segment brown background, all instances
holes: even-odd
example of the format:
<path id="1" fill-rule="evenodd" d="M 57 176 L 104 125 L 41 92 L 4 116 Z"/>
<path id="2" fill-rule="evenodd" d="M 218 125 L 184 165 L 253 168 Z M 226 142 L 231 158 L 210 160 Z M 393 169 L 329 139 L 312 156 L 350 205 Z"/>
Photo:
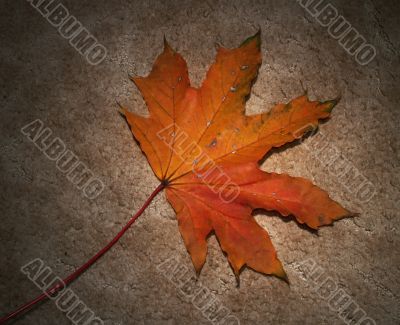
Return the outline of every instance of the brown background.
<path id="1" fill-rule="evenodd" d="M 136 112 L 145 112 L 146 108 L 138 91 L 128 79 L 128 74 L 146 75 L 161 49 L 164 33 L 172 45 L 187 59 L 193 83 L 198 86 L 215 54 L 214 43 L 219 42 L 228 47 L 235 47 L 260 27 L 262 31 L 263 66 L 247 107 L 249 113 L 266 111 L 276 102 L 285 102 L 302 93 L 302 83 L 312 98 L 327 99 L 342 94 L 342 100 L 333 113 L 333 118 L 319 129 L 343 156 L 374 184 L 377 194 L 370 202 L 359 204 L 353 192 L 328 169 L 329 156 L 320 160 L 303 144 L 273 153 L 262 168 L 309 178 L 349 209 L 362 213 L 358 220 L 345 220 L 321 230 L 318 236 L 276 216 L 257 215 L 257 220 L 268 230 L 291 281 L 290 287 L 277 279 L 246 270 L 241 274 L 241 287 L 237 288 L 234 276 L 214 237 L 210 237 L 208 259 L 199 280 L 244 324 L 343 324 L 337 313 L 333 312 L 294 268 L 295 263 L 311 257 L 379 324 L 400 324 L 399 291 L 400 264 L 399 251 L 399 213 L 397 209 L 400 189 L 399 138 L 399 21 L 400 7 L 397 1 L 330 1 L 378 51 L 377 58 L 367 66 L 359 66 L 328 33 L 294 1 L 97 1 L 62 1 L 66 6 L 108 50 L 107 60 L 93 67 L 26 1 L 4 0 L 0 2 L 0 84 L 1 112 L 0 124 L 1 190 L 0 308 L 2 315 L 40 292 L 20 271 L 20 267 L 35 258 L 40 258 L 60 276 L 66 275 L 87 259 L 118 231 L 131 214 L 138 209 L 158 183 L 145 158 L 134 141 L 126 124 L 117 112 L 116 99 Z M 191 263 L 178 231 L 174 213 L 162 194 L 158 196 L 137 223 L 114 249 L 70 287 L 107 324 L 210 324 L 200 311 L 180 297 L 177 290 L 155 267 L 173 255 L 192 270 Z M 106 185 L 102 195 L 90 202 L 40 151 L 20 133 L 21 127 L 39 117 Z M 14 324 L 69 324 L 69 320 L 50 301 L 18 320 Z"/>

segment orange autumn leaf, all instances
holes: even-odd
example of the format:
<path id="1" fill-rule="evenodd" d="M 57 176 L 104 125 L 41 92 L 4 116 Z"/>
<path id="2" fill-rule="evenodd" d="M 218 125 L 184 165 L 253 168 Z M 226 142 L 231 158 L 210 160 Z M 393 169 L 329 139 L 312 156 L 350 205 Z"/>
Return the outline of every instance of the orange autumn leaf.
<path id="1" fill-rule="evenodd" d="M 259 162 L 271 148 L 278 147 L 295 140 L 318 125 L 319 120 L 328 118 L 336 101 L 321 102 L 311 101 L 305 96 L 298 97 L 287 104 L 278 104 L 270 112 L 251 116 L 245 115 L 245 103 L 261 64 L 260 33 L 256 33 L 235 49 L 219 48 L 215 62 L 211 66 L 201 87 L 191 87 L 185 60 L 165 42 L 163 52 L 156 60 L 150 74 L 146 77 L 137 77 L 132 79 L 143 95 L 149 110 L 149 117 L 140 116 L 123 109 L 123 113 L 157 177 L 166 184 L 166 197 L 176 212 L 180 231 L 195 268 L 199 273 L 205 262 L 207 253 L 207 236 L 213 231 L 237 276 L 245 264 L 256 271 L 287 278 L 267 232 L 254 219 L 251 212 L 257 208 L 276 211 L 285 216 L 293 215 L 297 221 L 314 229 L 352 214 L 330 198 L 328 194 L 305 179 L 282 174 L 268 173 L 259 169 Z"/>

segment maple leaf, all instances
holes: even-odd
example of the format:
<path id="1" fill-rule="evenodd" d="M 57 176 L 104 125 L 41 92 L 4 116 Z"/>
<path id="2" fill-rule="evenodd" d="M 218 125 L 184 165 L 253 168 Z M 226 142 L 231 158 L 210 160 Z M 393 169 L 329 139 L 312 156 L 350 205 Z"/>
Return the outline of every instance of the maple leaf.
<path id="1" fill-rule="evenodd" d="M 271 148 L 278 147 L 295 140 L 318 125 L 319 120 L 328 118 L 337 101 L 318 102 L 309 100 L 306 95 L 297 98 L 286 104 L 277 104 L 270 112 L 251 116 L 245 115 L 245 104 L 261 64 L 260 37 L 259 32 L 234 49 L 219 48 L 215 62 L 211 66 L 200 88 L 191 87 L 185 60 L 164 40 L 164 50 L 156 60 L 149 76 L 132 78 L 144 97 L 150 113 L 147 118 L 122 109 L 134 135 L 157 177 L 166 185 L 166 196 L 176 213 L 180 231 L 187 249 L 191 256 L 195 269 L 199 273 L 206 260 L 207 250 L 207 236 L 214 232 L 237 277 L 245 265 L 259 272 L 270 274 L 286 279 L 286 275 L 266 230 L 257 223 L 252 215 L 252 211 L 257 208 L 276 211 L 285 216 L 293 215 L 298 222 L 315 229 L 352 214 L 330 198 L 327 193 L 303 178 L 264 172 L 259 167 L 259 162 Z"/>
<path id="2" fill-rule="evenodd" d="M 246 40 L 236 49 L 219 48 L 215 62 L 211 66 L 201 87 L 197 89 L 190 86 L 186 61 L 164 41 L 164 51 L 157 59 L 150 74 L 146 77 L 133 78 L 148 105 L 150 116 L 144 117 L 121 109 L 157 177 L 161 180 L 161 184 L 153 191 L 141 207 L 111 241 L 81 266 L 61 281 L 56 283 L 39 296 L 10 313 L 0 318 L 0 325 L 15 318 L 62 289 L 77 278 L 114 246 L 148 206 L 156 195 L 165 188 L 168 200 L 176 212 L 180 231 L 198 275 L 206 260 L 208 235 L 214 231 L 237 277 L 245 265 L 262 273 L 275 275 L 287 281 L 287 277 L 267 232 L 257 223 L 252 215 L 253 210 L 259 208 L 276 211 L 285 216 L 293 215 L 297 221 L 315 229 L 339 219 L 354 215 L 329 198 L 328 194 L 305 179 L 282 174 L 268 173 L 259 169 L 259 162 L 270 149 L 298 139 L 310 130 L 316 129 L 319 120 L 328 118 L 337 101 L 313 102 L 305 96 L 298 97 L 287 104 L 277 104 L 270 112 L 251 116 L 245 115 L 245 103 L 261 64 L 260 32 Z"/>

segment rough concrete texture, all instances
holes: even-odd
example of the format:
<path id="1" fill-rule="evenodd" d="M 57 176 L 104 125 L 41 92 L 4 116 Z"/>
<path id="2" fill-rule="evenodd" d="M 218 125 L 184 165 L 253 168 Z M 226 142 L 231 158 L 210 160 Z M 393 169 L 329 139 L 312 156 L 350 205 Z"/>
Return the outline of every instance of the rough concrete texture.
<path id="1" fill-rule="evenodd" d="M 315 284 L 295 267 L 298 263 L 311 257 L 339 288 L 344 289 L 363 310 L 379 324 L 400 324 L 399 293 L 400 289 L 399 226 L 400 155 L 399 138 L 399 2 L 382 0 L 330 1 L 338 10 L 377 50 L 376 58 L 366 66 L 359 65 L 322 26 L 295 1 L 131 1 L 125 0 L 91 1 L 62 1 L 68 9 L 106 48 L 109 54 L 101 64 L 92 67 L 28 1 L 2 0 L 0 9 L 1 187 L 1 258 L 0 304 L 2 315 L 38 294 L 40 290 L 20 271 L 21 266 L 38 257 L 59 276 L 65 276 L 85 261 L 109 240 L 142 204 L 158 182 L 118 111 L 117 100 L 136 112 L 146 113 L 146 107 L 138 91 L 128 78 L 128 74 L 146 75 L 162 47 L 163 35 L 187 59 L 193 84 L 199 85 L 215 55 L 215 42 L 234 48 L 260 27 L 262 32 L 263 65 L 247 107 L 249 114 L 268 110 L 276 102 L 285 102 L 307 90 L 312 98 L 325 99 L 342 96 L 331 120 L 320 127 L 320 132 L 331 146 L 312 145 L 312 136 L 303 143 L 275 151 L 263 165 L 263 169 L 309 178 L 349 209 L 361 213 L 359 218 L 339 221 L 315 234 L 274 214 L 257 214 L 256 218 L 269 232 L 290 279 L 290 286 L 276 278 L 262 275 L 247 269 L 242 272 L 240 288 L 214 236 L 209 239 L 209 256 L 197 284 L 209 289 L 222 305 L 243 324 L 343 324 L 343 320 L 315 290 Z M 106 324 L 209 324 L 206 314 L 179 293 L 179 288 L 167 279 L 168 274 L 158 271 L 157 265 L 174 256 L 194 275 L 190 259 L 181 239 L 173 211 L 162 193 L 153 202 L 136 224 L 114 248 L 70 287 Z M 89 200 L 19 130 L 34 119 L 40 119 L 105 183 L 105 189 L 95 200 Z M 339 160 L 355 168 L 373 184 L 377 195 L 362 204 L 350 177 L 341 177 L 328 165 L 332 163 L 329 148 L 340 153 Z M 48 301 L 17 320 L 14 324 L 69 324 L 71 320 L 52 303 Z"/>

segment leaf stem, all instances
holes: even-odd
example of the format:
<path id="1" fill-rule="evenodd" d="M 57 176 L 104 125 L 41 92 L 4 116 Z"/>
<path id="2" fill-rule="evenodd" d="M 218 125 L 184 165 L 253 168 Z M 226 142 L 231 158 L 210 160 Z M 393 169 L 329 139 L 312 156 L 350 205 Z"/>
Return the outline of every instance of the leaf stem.
<path id="1" fill-rule="evenodd" d="M 0 319 L 0 325 L 5 323 L 10 320 L 22 314 L 27 311 L 40 302 L 44 300 L 50 296 L 55 294 L 73 281 L 83 273 L 116 244 L 119 240 L 124 234 L 144 211 L 149 205 L 156 195 L 165 188 L 166 184 L 165 182 L 162 182 L 150 195 L 138 212 L 134 215 L 131 218 L 127 223 L 113 239 L 104 247 L 85 263 L 62 281 L 56 284 L 34 299 L 20 307 L 6 316 Z"/>

